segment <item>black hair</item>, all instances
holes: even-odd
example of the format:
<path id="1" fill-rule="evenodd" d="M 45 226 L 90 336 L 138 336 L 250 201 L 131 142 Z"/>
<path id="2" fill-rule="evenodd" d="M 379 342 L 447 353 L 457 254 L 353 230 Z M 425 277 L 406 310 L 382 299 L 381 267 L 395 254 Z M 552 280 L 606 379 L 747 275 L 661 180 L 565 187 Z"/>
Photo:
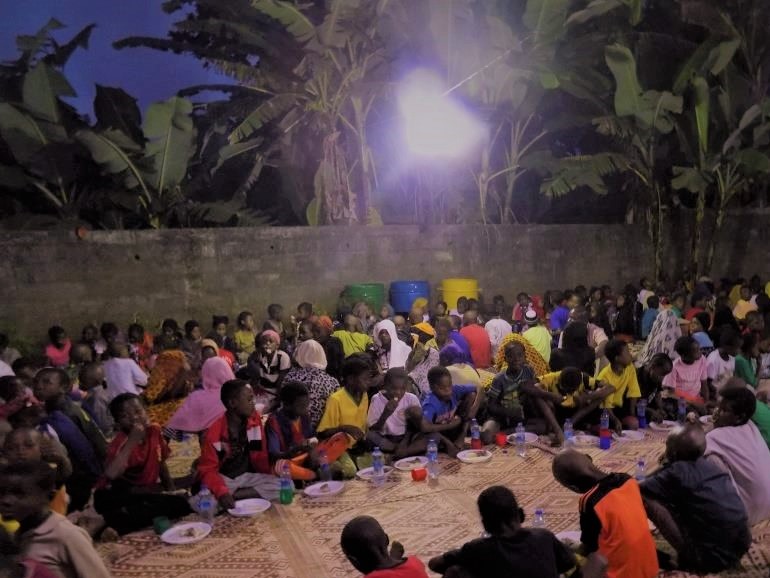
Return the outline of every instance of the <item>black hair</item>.
<path id="1" fill-rule="evenodd" d="M 301 302 L 297 307 L 298 312 L 299 311 L 303 311 L 312 312 L 313 308 L 313 307 L 312 303 L 308 302 Z"/>
<path id="2" fill-rule="evenodd" d="M 35 378 L 36 381 L 41 378 L 42 375 L 48 373 L 56 373 L 59 377 L 59 382 L 62 387 L 68 392 L 71 388 L 71 380 L 68 373 L 64 370 L 60 368 L 56 367 L 45 367 L 36 373 Z"/>
<path id="3" fill-rule="evenodd" d="M 663 352 L 660 352 L 653 355 L 649 362 L 649 366 L 652 368 L 662 368 L 664 367 L 673 368 L 673 363 L 669 355 Z"/>
<path id="4" fill-rule="evenodd" d="M 441 366 L 435 366 L 428 371 L 427 377 L 429 385 L 431 388 L 436 385 L 438 385 L 444 376 L 449 376 L 451 379 L 451 374 L 445 367 Z"/>
<path id="5" fill-rule="evenodd" d="M 172 330 L 175 333 L 179 331 L 179 327 L 177 321 L 171 318 L 166 318 L 168 319 L 164 319 L 161 325 L 161 330 L 164 331 L 168 329 Z"/>
<path id="6" fill-rule="evenodd" d="M 30 460 L 17 462 L 0 466 L 0 479 L 12 476 L 17 476 L 25 479 L 31 485 L 35 486 L 42 492 L 49 494 L 54 491 L 55 485 L 56 470 L 47 463 L 41 460 L 37 461 Z"/>
<path id="7" fill-rule="evenodd" d="M 695 307 L 697 302 L 706 299 L 706 295 L 701 292 L 695 292 L 692 296 L 690 302 L 691 307 Z"/>
<path id="8" fill-rule="evenodd" d="M 229 409 L 229 402 L 236 398 L 242 388 L 250 386 L 247 381 L 240 379 L 228 380 L 223 384 L 220 393 L 220 398 L 224 406 Z"/>
<path id="9" fill-rule="evenodd" d="M 497 534 L 502 533 L 504 526 L 513 522 L 519 522 L 523 521 L 519 506 L 512 491 L 505 487 L 501 486 L 493 486 L 482 491 L 477 500 L 477 504 L 484 528 L 491 534 Z"/>
<path id="10" fill-rule="evenodd" d="M 374 366 L 372 358 L 369 354 L 363 353 L 355 353 L 346 358 L 343 362 L 340 371 L 340 375 L 343 382 L 349 378 L 366 372 L 370 372 L 374 370 Z"/>
<path id="11" fill-rule="evenodd" d="M 190 335 L 192 332 L 196 327 L 200 328 L 200 324 L 195 320 L 188 320 L 185 324 L 184 326 L 184 330 L 186 335 Z"/>
<path id="12" fill-rule="evenodd" d="M 571 394 L 578 390 L 583 380 L 583 373 L 578 367 L 566 367 L 560 372 L 558 390 L 564 394 Z"/>
<path id="13" fill-rule="evenodd" d="M 238 314 L 237 319 L 237 323 L 239 327 L 243 326 L 247 317 L 252 316 L 253 318 L 253 314 L 249 311 L 242 311 Z"/>
<path id="14" fill-rule="evenodd" d="M 385 387 L 391 383 L 399 379 L 404 380 L 408 379 L 408 374 L 404 368 L 391 368 L 385 373 L 384 377 L 383 386 Z"/>
<path id="15" fill-rule="evenodd" d="M 100 328 L 100 333 L 105 340 L 113 336 L 113 338 L 119 334 L 119 328 L 115 323 L 111 322 L 103 322 Z"/>
<path id="16" fill-rule="evenodd" d="M 616 359 L 620 356 L 627 347 L 627 343 L 619 339 L 612 338 L 606 345 L 604 353 L 610 363 L 614 363 Z"/>
<path id="17" fill-rule="evenodd" d="M 658 309 L 660 305 L 660 300 L 658 296 L 654 295 L 647 298 L 647 305 L 649 309 Z"/>
<path id="18" fill-rule="evenodd" d="M 703 328 L 704 332 L 709 330 L 711 323 L 711 319 L 709 314 L 705 312 L 700 312 L 694 316 L 699 322 Z"/>
<path id="19" fill-rule="evenodd" d="M 9 344 L 9 339 L 7 335 L 3 333 L 0 333 L 0 348 L 6 348 Z"/>
<path id="20" fill-rule="evenodd" d="M 49 340 L 53 343 L 60 336 L 66 334 L 64 328 L 58 325 L 54 325 L 48 329 L 48 334 Z"/>
<path id="21" fill-rule="evenodd" d="M 88 379 L 88 377 L 95 368 L 101 367 L 101 363 L 97 361 L 87 363 L 81 366 L 78 375 L 78 379 L 80 384 L 84 384 Z"/>
<path id="22" fill-rule="evenodd" d="M 569 351 L 576 351 L 590 348 L 588 344 L 588 330 L 587 323 L 580 321 L 575 321 L 570 323 L 566 326 L 562 335 L 562 349 Z"/>
<path id="23" fill-rule="evenodd" d="M 132 400 L 138 400 L 144 407 L 145 403 L 144 400 L 138 395 L 131 393 L 122 393 L 113 398 L 109 404 L 109 411 L 115 421 L 119 419 L 122 413 L 124 404 Z"/>
<path id="24" fill-rule="evenodd" d="M 213 315 L 212 318 L 212 328 L 215 329 L 218 325 L 223 324 L 227 325 L 229 324 L 229 320 L 228 316 L 224 315 Z"/>
<path id="25" fill-rule="evenodd" d="M 525 292 L 521 292 L 517 294 L 516 299 L 518 302 L 519 298 L 523 297 L 528 299 L 529 297 L 529 295 Z"/>
<path id="26" fill-rule="evenodd" d="M 738 331 L 733 328 L 729 326 L 725 326 L 721 331 L 719 335 L 719 346 L 722 347 L 732 347 L 730 346 L 741 347 L 741 337 Z"/>
<path id="27" fill-rule="evenodd" d="M 27 368 L 31 369 L 35 369 L 40 366 L 35 360 L 29 357 L 21 357 L 12 362 L 12 368 L 13 372 L 17 375 Z"/>
<path id="28" fill-rule="evenodd" d="M 438 301 L 435 306 L 442 305 L 445 311 L 448 309 L 448 305 L 447 302 L 443 301 Z"/>
<path id="29" fill-rule="evenodd" d="M 579 294 L 579 293 L 587 291 L 587 290 L 586 286 L 582 285 L 577 285 L 574 290 L 575 294 Z"/>
<path id="30" fill-rule="evenodd" d="M 14 375 L 7 375 L 0 377 L 0 398 L 7 402 L 12 401 L 18 387 L 14 384 L 21 379 Z"/>
<path id="31" fill-rule="evenodd" d="M 132 333 L 136 332 L 143 336 L 144 336 L 145 331 L 143 326 L 137 323 L 133 323 L 129 325 L 128 330 L 128 334 L 130 335 Z"/>
<path id="32" fill-rule="evenodd" d="M 753 393 L 748 389 L 744 387 L 725 387 L 720 393 L 722 399 L 722 403 L 726 403 L 730 408 L 733 414 L 737 417 L 739 422 L 737 425 L 744 425 L 749 421 L 756 411 L 756 399 Z"/>
<path id="33" fill-rule="evenodd" d="M 308 388 L 303 383 L 295 381 L 285 381 L 282 385 L 279 396 L 280 400 L 283 405 L 291 405 L 299 398 L 309 396 Z"/>
<path id="34" fill-rule="evenodd" d="M 693 344 L 697 344 L 697 341 L 693 337 L 689 336 L 682 336 L 676 340 L 674 347 L 675 352 L 681 357 L 688 355 L 692 351 Z"/>
<path id="35" fill-rule="evenodd" d="M 560 302 L 558 303 L 562 303 L 567 301 L 577 294 L 573 291 L 571 290 L 567 290 L 562 293 L 562 298 Z"/>
<path id="36" fill-rule="evenodd" d="M 270 304 L 267 309 L 268 316 L 272 317 L 280 311 L 283 310 L 283 306 L 279 304 Z"/>
<path id="37" fill-rule="evenodd" d="M 504 349 L 504 355 L 507 355 L 508 351 L 513 349 L 515 347 L 519 348 L 524 352 L 526 353 L 526 349 L 525 347 L 521 342 L 517 341 L 512 341 L 508 343 L 507 343 Z"/>
<path id="38" fill-rule="evenodd" d="M 468 297 L 464 296 L 462 296 L 457 299 L 458 304 L 461 301 L 468 302 Z"/>

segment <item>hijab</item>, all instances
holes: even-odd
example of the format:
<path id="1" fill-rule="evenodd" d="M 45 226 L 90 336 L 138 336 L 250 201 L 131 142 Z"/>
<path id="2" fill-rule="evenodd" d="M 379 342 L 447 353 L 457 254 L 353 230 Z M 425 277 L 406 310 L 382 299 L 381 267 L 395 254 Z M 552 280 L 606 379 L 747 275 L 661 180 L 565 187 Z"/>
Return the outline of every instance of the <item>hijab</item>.
<path id="1" fill-rule="evenodd" d="M 658 353 L 665 353 L 672 359 L 676 358 L 674 348 L 676 340 L 682 335 L 679 321 L 674 312 L 670 309 L 661 309 L 656 318 L 643 349 L 639 357 L 635 363 L 636 367 L 640 367 L 644 366 L 651 361 L 654 355 Z"/>
<path id="2" fill-rule="evenodd" d="M 204 362 L 201 372 L 203 389 L 192 392 L 168 422 L 167 428 L 189 432 L 199 432 L 206 429 L 225 412 L 225 408 L 221 401 L 220 393 L 222 385 L 226 382 L 235 379 L 232 370 L 224 359 L 217 357 L 213 357 Z"/>
<path id="3" fill-rule="evenodd" d="M 381 331 L 386 331 L 390 338 L 390 351 L 384 351 L 380 355 L 380 362 L 383 367 L 388 369 L 395 368 L 404 368 L 411 352 L 411 348 L 399 339 L 397 333 L 395 325 L 391 320 L 387 319 L 379 322 L 374 326 L 373 340 L 378 347 L 382 349 L 382 345 L 379 335 Z"/>
<path id="4" fill-rule="evenodd" d="M 303 368 L 312 368 L 322 370 L 326 370 L 327 364 L 327 359 L 325 351 L 321 344 L 314 340 L 308 340 L 299 344 L 294 354 L 295 360 L 298 365 Z"/>

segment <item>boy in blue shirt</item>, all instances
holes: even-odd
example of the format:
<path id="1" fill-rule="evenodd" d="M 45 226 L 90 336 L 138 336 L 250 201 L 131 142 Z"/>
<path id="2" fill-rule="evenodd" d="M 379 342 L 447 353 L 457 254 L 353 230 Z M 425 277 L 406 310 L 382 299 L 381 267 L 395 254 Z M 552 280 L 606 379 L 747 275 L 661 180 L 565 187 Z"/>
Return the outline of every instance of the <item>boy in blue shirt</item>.
<path id="1" fill-rule="evenodd" d="M 641 337 L 646 340 L 658 315 L 660 303 L 658 296 L 653 295 L 647 298 L 647 304 L 648 306 L 643 315 L 641 325 Z"/>

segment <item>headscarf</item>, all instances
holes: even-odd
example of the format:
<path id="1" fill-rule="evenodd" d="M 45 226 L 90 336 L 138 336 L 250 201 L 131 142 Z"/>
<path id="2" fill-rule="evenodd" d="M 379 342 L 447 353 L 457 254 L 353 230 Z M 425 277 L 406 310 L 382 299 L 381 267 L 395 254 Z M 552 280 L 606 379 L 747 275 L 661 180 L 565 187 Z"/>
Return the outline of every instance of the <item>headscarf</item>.
<path id="1" fill-rule="evenodd" d="M 327 366 L 327 359 L 325 351 L 321 344 L 314 340 L 308 340 L 299 344 L 294 353 L 295 360 L 298 365 L 303 368 L 312 368 L 325 370 Z"/>
<path id="2" fill-rule="evenodd" d="M 439 365 L 439 352 L 434 348 L 419 344 L 415 347 L 425 349 L 425 357 L 421 362 L 416 365 L 409 375 L 420 390 L 422 397 L 427 396 L 430 392 L 430 388 L 427 377 L 429 370 L 438 365 Z"/>
<path id="3" fill-rule="evenodd" d="M 207 347 L 212 348 L 215 352 L 218 357 L 219 355 L 219 348 L 216 342 L 213 339 L 208 338 L 201 340 L 200 345 L 201 350 Z"/>
<path id="4" fill-rule="evenodd" d="M 436 333 L 435 329 L 427 322 L 422 322 L 412 326 L 413 329 L 416 329 L 432 337 L 435 337 Z"/>
<path id="5" fill-rule="evenodd" d="M 676 357 L 674 350 L 675 342 L 682 334 L 678 319 L 673 311 L 669 309 L 661 309 L 654 322 L 651 330 L 643 349 L 635 363 L 635 367 L 642 367 L 651 361 L 653 356 L 658 353 L 665 353 L 673 359 Z"/>
<path id="6" fill-rule="evenodd" d="M 424 297 L 417 297 L 419 298 L 415 299 L 412 305 L 412 308 L 418 308 L 423 309 L 428 306 L 428 301 L 429 300 Z"/>
<path id="7" fill-rule="evenodd" d="M 495 359 L 495 366 L 498 371 L 504 371 L 508 368 L 505 359 L 505 350 L 507 345 L 512 342 L 520 343 L 524 347 L 526 363 L 532 368 L 536 376 L 544 375 L 550 372 L 549 366 L 540 353 L 534 347 L 523 335 L 515 333 L 511 333 L 504 338 L 499 347 Z"/>
<path id="8" fill-rule="evenodd" d="M 260 332 L 258 337 L 260 340 L 264 337 L 269 337 L 273 339 L 276 343 L 281 344 L 281 338 L 280 334 L 276 331 L 271 329 L 267 329 Z"/>
<path id="9" fill-rule="evenodd" d="M 333 328 L 333 322 L 330 317 L 326 315 L 318 316 L 317 322 L 320 326 L 331 332 Z"/>
<path id="10" fill-rule="evenodd" d="M 174 388 L 178 384 L 178 380 L 183 378 L 185 373 L 185 355 L 180 349 L 162 351 L 158 356 L 155 365 L 152 370 L 148 379 L 148 383 L 143 395 L 151 405 L 157 398 L 162 397 L 170 390 Z"/>
<path id="11" fill-rule="evenodd" d="M 467 357 L 463 349 L 453 342 L 449 342 L 441 349 L 439 354 L 440 360 L 440 364 L 445 367 L 458 364 L 463 364 L 467 363 Z"/>
<path id="12" fill-rule="evenodd" d="M 380 355 L 380 361 L 382 366 L 388 369 L 405 367 L 408 358 L 411 352 L 411 348 L 406 344 L 401 341 L 398 337 L 395 325 L 392 320 L 382 320 L 374 326 L 373 340 L 378 347 L 382 347 L 379 335 L 382 330 L 386 331 L 390 338 L 390 351 L 385 352 Z"/>
<path id="13" fill-rule="evenodd" d="M 225 408 L 221 401 L 220 394 L 221 387 L 226 382 L 236 378 L 225 359 L 215 357 L 206 360 L 202 366 L 201 374 L 203 389 L 192 392 L 168 422 L 167 427 L 176 430 L 188 432 L 199 432 L 206 429 L 225 412 Z"/>

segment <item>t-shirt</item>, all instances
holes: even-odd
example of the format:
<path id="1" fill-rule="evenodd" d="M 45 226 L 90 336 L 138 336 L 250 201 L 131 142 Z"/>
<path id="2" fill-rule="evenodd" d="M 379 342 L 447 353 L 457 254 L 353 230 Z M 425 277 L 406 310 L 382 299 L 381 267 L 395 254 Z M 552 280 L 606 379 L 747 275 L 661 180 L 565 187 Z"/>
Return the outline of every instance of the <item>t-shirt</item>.
<path id="1" fill-rule="evenodd" d="M 365 575 L 365 578 L 428 578 L 425 566 L 418 558 L 410 555 L 403 563 L 388 569 L 377 570 Z"/>
<path id="2" fill-rule="evenodd" d="M 481 325 L 473 324 L 462 328 L 460 333 L 468 342 L 472 359 L 474 364 L 478 368 L 489 368 L 492 364 L 492 347 L 489 336 L 486 331 Z"/>
<path id="3" fill-rule="evenodd" d="M 714 344 L 709 335 L 704 331 L 693 333 L 692 336 L 698 343 L 702 350 L 705 349 L 714 349 Z"/>
<path id="4" fill-rule="evenodd" d="M 369 397 L 365 394 L 361 396 L 361 400 L 357 403 L 345 388 L 341 388 L 329 396 L 327 400 L 325 410 L 317 429 L 318 432 L 346 425 L 354 426 L 365 432 L 367 428 L 367 420 L 369 405 Z M 349 447 L 355 446 L 355 440 L 349 436 Z"/>
<path id="5" fill-rule="evenodd" d="M 642 318 L 641 327 L 641 338 L 646 339 L 650 332 L 660 310 L 656 309 L 649 308 L 644 311 Z"/>
<path id="6" fill-rule="evenodd" d="M 422 404 L 423 414 L 424 418 L 430 423 L 439 424 L 447 423 L 452 419 L 459 404 L 463 397 L 476 391 L 476 387 L 472 385 L 453 385 L 451 397 L 449 401 L 442 401 L 432 392 L 426 397 Z"/>
<path id="7" fill-rule="evenodd" d="M 488 400 L 494 401 L 504 409 L 513 411 L 517 413 L 519 417 L 508 418 L 508 421 L 514 421 L 517 423 L 524 418 L 523 410 L 519 392 L 521 385 L 529 382 L 534 383 L 535 379 L 534 372 L 530 366 L 524 364 L 518 372 L 505 371 L 497 374 L 494 378 L 487 394 Z"/>
<path id="8" fill-rule="evenodd" d="M 560 405 L 566 408 L 572 408 L 576 407 L 575 397 L 587 391 L 592 391 L 596 389 L 597 380 L 582 372 L 582 380 L 577 390 L 572 394 L 567 395 Z M 538 386 L 542 389 L 551 393 L 562 395 L 558 388 L 560 381 L 562 372 L 558 371 L 543 375 L 538 378 Z"/>
<path id="9" fill-rule="evenodd" d="M 735 358 L 729 355 L 727 360 L 723 360 L 719 350 L 715 350 L 707 356 L 707 376 L 712 382 L 717 391 L 720 391 L 727 381 L 732 378 L 735 372 Z"/>
<path id="10" fill-rule="evenodd" d="M 125 393 L 139 394 L 140 391 L 137 386 L 146 387 L 148 379 L 147 375 L 132 358 L 112 358 L 103 363 L 107 388 L 107 398 L 109 402 L 118 395 Z"/>
<path id="11" fill-rule="evenodd" d="M 641 397 L 641 393 L 638 382 L 636 371 L 633 364 L 630 364 L 623 369 L 621 375 L 614 372 L 611 365 L 606 366 L 597 376 L 597 381 L 603 382 L 614 387 L 615 391 L 606 397 L 601 406 L 605 408 L 622 407 L 624 403 L 625 398 L 633 398 L 637 399 Z"/>
<path id="12" fill-rule="evenodd" d="M 579 503 L 581 539 L 587 553 L 600 552 L 608 561 L 606 573 L 607 578 L 654 578 L 659 574 L 655 543 L 648 528 L 647 517 L 637 482 L 625 474 L 613 473 L 600 480 L 595 486 L 581 497 Z"/>
<path id="13" fill-rule="evenodd" d="M 575 555 L 548 530 L 541 529 L 521 528 L 517 533 L 509 537 L 493 536 L 468 542 L 459 549 L 448 552 L 442 556 L 449 566 L 459 566 L 474 578 L 510 578 L 514 577 L 539 578 L 557 578 L 576 566 Z"/>
<path id="14" fill-rule="evenodd" d="M 702 457 L 694 461 L 677 461 L 660 469 L 641 483 L 641 495 L 662 502 L 673 517 L 686 539 L 689 546 L 685 551 L 685 560 L 680 560 L 680 566 L 688 570 L 706 573 L 717 572 L 735 565 L 749 548 L 751 541 L 746 510 L 731 481 L 728 473 Z"/>
<path id="15" fill-rule="evenodd" d="M 248 355 L 254 352 L 256 348 L 255 341 L 255 333 L 247 330 L 237 330 L 234 334 L 233 338 L 237 351 Z"/>
<path id="16" fill-rule="evenodd" d="M 386 420 L 382 431 L 383 435 L 400 436 L 406 433 L 407 424 L 406 413 L 409 408 L 414 407 L 420 407 L 420 401 L 418 397 L 412 393 L 406 392 L 399 402 L 395 410 Z M 378 421 L 383 412 L 388 401 L 382 391 L 374 395 L 370 401 L 368 416 L 368 426 L 371 427 Z"/>
<path id="17" fill-rule="evenodd" d="M 743 320 L 749 312 L 757 310 L 757 306 L 749 301 L 744 300 L 740 299 L 736 304 L 733 310 L 733 314 L 737 320 Z"/>
<path id="18" fill-rule="evenodd" d="M 691 364 L 685 364 L 680 357 L 674 361 L 672 371 L 663 378 L 663 387 L 674 388 L 676 395 L 689 400 L 702 401 L 701 394 L 702 382 L 707 380 L 708 376 L 706 358 L 701 356 L 698 360 Z"/>
<path id="19" fill-rule="evenodd" d="M 693 307 L 688 310 L 685 315 L 685 319 L 688 321 L 692 321 L 695 317 L 697 315 L 700 313 L 704 312 L 704 309 L 697 307 Z"/>
<path id="20" fill-rule="evenodd" d="M 765 403 L 757 399 L 755 412 L 751 419 L 751 421 L 755 424 L 766 444 L 770 447 L 770 407 Z"/>
<path id="21" fill-rule="evenodd" d="M 565 306 L 558 306 L 552 311 L 550 321 L 550 326 L 552 330 L 561 331 L 566 327 L 569 319 L 569 309 Z"/>
<path id="22" fill-rule="evenodd" d="M 276 350 L 270 358 L 258 352 L 256 352 L 249 357 L 248 363 L 249 371 L 253 377 L 259 380 L 260 385 L 267 388 L 274 389 L 282 372 L 287 372 L 291 367 L 291 360 L 288 354 L 281 350 Z"/>
<path id="23" fill-rule="evenodd" d="M 552 345 L 552 337 L 547 328 L 541 325 L 537 325 L 526 330 L 523 335 L 544 359 L 546 363 L 549 363 L 551 355 Z"/>
<path id="24" fill-rule="evenodd" d="M 735 359 L 735 376 L 741 378 L 748 384 L 755 387 L 757 382 L 757 377 L 755 369 L 750 361 L 740 354 Z"/>
<path id="25" fill-rule="evenodd" d="M 341 330 L 333 333 L 332 336 L 340 340 L 342 344 L 344 354 L 346 358 L 355 353 L 361 353 L 365 352 L 367 347 L 373 346 L 373 341 L 371 337 L 362 333 Z"/>

